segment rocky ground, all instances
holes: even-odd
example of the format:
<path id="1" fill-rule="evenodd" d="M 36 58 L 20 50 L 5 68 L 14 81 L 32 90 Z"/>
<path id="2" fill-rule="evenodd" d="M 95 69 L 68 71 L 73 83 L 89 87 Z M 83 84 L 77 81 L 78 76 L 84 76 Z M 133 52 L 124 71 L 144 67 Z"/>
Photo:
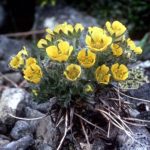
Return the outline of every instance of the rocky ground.
<path id="1" fill-rule="evenodd" d="M 21 40 L 11 39 L 1 35 L 0 40 L 0 98 L 0 150 L 40 150 L 55 150 L 59 143 L 63 134 L 64 130 L 63 124 L 57 127 L 50 115 L 45 116 L 56 102 L 56 98 L 50 98 L 47 102 L 40 104 L 33 101 L 30 94 L 25 89 L 26 85 L 23 84 L 23 80 L 21 74 L 18 72 L 14 72 L 10 70 L 7 64 L 11 56 L 21 49 L 22 45 L 27 45 L 28 48 L 31 49 L 31 44 L 25 40 Z M 146 127 L 131 126 L 130 127 L 134 134 L 136 141 L 127 136 L 125 133 L 117 128 L 112 127 L 110 135 L 110 138 L 106 139 L 98 134 L 98 130 L 95 129 L 95 133 L 90 143 L 91 143 L 92 150 L 148 150 L 150 149 L 149 144 L 150 146 L 150 123 Z M 81 22 L 86 26 L 93 25 L 97 25 L 96 19 L 86 15 L 86 14 L 77 11 L 70 7 L 60 8 L 57 12 L 53 10 L 39 10 L 36 14 L 36 19 L 34 24 L 33 29 L 41 29 L 44 27 L 49 27 L 53 28 L 55 24 L 66 21 L 70 23 Z M 135 105 L 130 111 L 131 117 L 136 117 L 140 119 L 150 120 L 150 84 L 146 82 L 143 86 L 136 90 L 127 91 L 127 94 L 131 96 L 149 100 L 149 102 L 140 101 L 134 100 L 128 98 L 127 101 L 131 102 Z M 63 150 L 69 150 L 73 149 L 72 144 L 70 139 L 72 139 L 70 132 L 67 136 L 63 146 L 62 147 Z M 139 66 L 145 69 L 145 73 L 150 77 L 150 61 L 138 62 Z M 87 149 L 86 140 L 78 135 L 81 141 L 78 141 L 74 149 Z M 35 118 L 44 117 L 41 119 L 21 119 L 15 118 L 11 116 L 12 115 L 24 118 Z M 98 117 L 95 115 L 91 116 L 97 118 Z M 78 126 L 76 122 L 74 126 Z M 146 56 L 146 59 L 150 59 Z"/>

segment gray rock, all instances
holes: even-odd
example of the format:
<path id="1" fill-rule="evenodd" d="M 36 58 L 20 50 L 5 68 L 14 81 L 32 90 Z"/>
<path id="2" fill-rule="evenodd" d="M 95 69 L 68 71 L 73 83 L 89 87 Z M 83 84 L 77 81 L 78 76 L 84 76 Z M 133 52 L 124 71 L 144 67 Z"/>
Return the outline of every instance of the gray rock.
<path id="1" fill-rule="evenodd" d="M 140 113 L 140 114 L 136 117 L 143 120 L 148 120 L 149 122 L 150 118 L 150 111 L 144 111 Z M 148 128 L 150 128 L 150 123 L 148 123 L 150 122 L 146 123 Z"/>
<path id="2" fill-rule="evenodd" d="M 48 8 L 40 10 L 40 7 L 37 11 L 35 23 L 33 28 L 36 29 L 42 29 L 46 27 L 53 29 L 55 25 L 60 23 L 67 22 L 73 24 L 77 23 L 81 23 L 86 27 L 96 25 L 98 25 L 97 20 L 94 18 L 82 12 L 76 10 L 70 7 L 63 7 L 58 9 L 56 8 Z"/>
<path id="3" fill-rule="evenodd" d="M 32 137 L 28 135 L 16 141 L 13 141 L 7 144 L 2 147 L 3 149 L 12 150 L 25 150 L 30 146 L 35 143 L 34 142 L 34 141 Z"/>
<path id="4" fill-rule="evenodd" d="M 36 147 L 37 150 L 53 150 L 52 147 L 51 147 L 47 144 L 43 143 L 45 144 L 41 144 Z"/>
<path id="5" fill-rule="evenodd" d="M 46 102 L 44 103 L 43 103 L 36 105 L 36 109 L 41 112 L 45 113 L 48 112 L 48 111 L 51 107 L 51 103 L 50 102 Z"/>
<path id="6" fill-rule="evenodd" d="M 105 145 L 104 141 L 103 141 L 100 139 L 96 140 L 95 139 L 92 147 L 92 150 L 105 150 Z"/>
<path id="7" fill-rule="evenodd" d="M 0 66 L 1 70 L 0 71 L 2 72 L 6 72 L 10 70 L 8 66 L 8 61 L 2 60 L 0 60 Z"/>
<path id="8" fill-rule="evenodd" d="M 58 135 L 58 130 L 56 129 L 54 124 L 53 124 L 50 116 L 47 116 L 47 117 L 37 120 L 35 120 L 29 121 L 30 126 L 31 125 L 33 133 L 34 131 L 35 133 L 36 140 L 37 139 L 41 140 L 41 143 L 46 143 L 44 144 L 53 145 L 51 146 L 55 147 L 58 141 L 59 136 Z M 25 108 L 25 113 L 27 118 L 35 118 L 40 117 L 45 115 L 40 112 L 36 110 L 32 109 L 28 107 Z"/>
<path id="9" fill-rule="evenodd" d="M 17 140 L 27 135 L 33 136 L 32 135 L 31 126 L 25 121 L 17 121 L 15 124 L 14 128 L 12 129 L 10 134 L 13 139 Z"/>
<path id="10" fill-rule="evenodd" d="M 0 147 L 2 147 L 4 145 L 9 143 L 10 142 L 10 138 L 9 138 L 4 135 L 1 135 L 0 133 Z"/>
<path id="11" fill-rule="evenodd" d="M 133 109 L 129 108 L 128 111 L 131 117 L 136 117 L 141 113 L 135 109 Z"/>
<path id="12" fill-rule="evenodd" d="M 4 123 L 8 124 L 12 124 L 12 123 L 14 120 L 14 118 L 10 117 L 9 113 L 10 115 L 10 113 L 14 115 L 16 114 L 16 110 L 18 105 L 21 101 L 24 101 L 26 93 L 23 89 L 17 88 L 9 88 L 5 90 L 4 90 L 1 97 L 0 102 L 0 120 Z"/>
<path id="13" fill-rule="evenodd" d="M 132 130 L 134 134 L 133 137 L 136 140 L 134 140 L 127 136 L 124 132 L 120 131 L 120 132 L 117 137 L 118 145 L 118 149 L 121 150 L 148 150 L 150 149 L 149 145 L 150 147 L 149 143 L 150 145 L 150 134 L 147 130 L 146 128 L 142 127 L 131 127 L 131 131 Z"/>
<path id="14" fill-rule="evenodd" d="M 150 60 L 146 60 L 146 61 L 139 62 L 136 66 L 138 68 L 150 68 Z"/>
<path id="15" fill-rule="evenodd" d="M 47 113 L 56 102 L 56 98 L 54 97 L 52 98 L 47 102 L 39 104 L 35 106 L 35 109 L 41 111 L 39 112 Z"/>
<path id="16" fill-rule="evenodd" d="M 40 138 L 39 137 L 42 139 L 43 143 L 45 143 L 54 146 L 52 147 L 56 147 L 58 143 L 59 137 L 58 131 L 54 124 L 52 123 L 51 118 L 52 117 L 48 116 L 40 120 L 38 125 L 36 129 L 36 138 Z"/>
<path id="17" fill-rule="evenodd" d="M 4 36 L 0 36 L 0 51 L 1 57 L 0 64 L 1 72 L 11 71 L 10 70 L 10 69 L 8 65 L 10 59 L 13 55 L 17 55 L 16 54 L 24 45 L 28 47 L 26 48 L 30 50 L 29 46 L 30 47 L 31 47 L 28 42 L 21 40 L 16 40 L 8 38 Z"/>
<path id="18" fill-rule="evenodd" d="M 6 125 L 4 123 L 3 124 L 1 120 L 0 122 L 0 134 L 6 134 L 7 130 Z"/>
<path id="19" fill-rule="evenodd" d="M 20 80 L 21 82 L 22 76 L 19 72 L 14 72 L 12 73 L 6 73 L 4 74 L 5 76 L 6 77 L 12 81 L 16 83 L 18 83 Z"/>
<path id="20" fill-rule="evenodd" d="M 127 92 L 131 95 L 130 96 L 139 98 L 144 99 L 146 99 L 150 101 L 150 83 L 146 83 L 148 84 L 145 84 L 138 89 L 134 90 L 130 90 Z M 137 103 L 140 101 L 132 100 Z"/>
<path id="21" fill-rule="evenodd" d="M 43 116 L 44 116 L 44 114 L 40 112 L 29 107 L 26 107 L 25 110 L 25 116 L 28 118 L 37 118 Z M 29 125 L 30 124 L 32 131 L 33 132 L 35 132 L 36 129 L 39 124 L 40 120 L 31 120 L 33 121 L 28 121 Z"/>

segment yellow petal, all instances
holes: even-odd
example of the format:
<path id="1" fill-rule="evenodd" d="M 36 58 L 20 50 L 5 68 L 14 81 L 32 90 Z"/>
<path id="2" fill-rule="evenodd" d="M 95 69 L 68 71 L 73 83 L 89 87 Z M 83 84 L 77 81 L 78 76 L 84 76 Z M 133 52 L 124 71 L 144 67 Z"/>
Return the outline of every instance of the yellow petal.
<path id="1" fill-rule="evenodd" d="M 69 47 L 69 43 L 65 41 L 62 41 L 58 43 L 58 48 L 60 49 L 61 53 L 66 54 L 68 53 Z"/>
<path id="2" fill-rule="evenodd" d="M 88 35 L 86 35 L 85 41 L 87 45 L 91 45 L 91 37 Z"/>
<path id="3" fill-rule="evenodd" d="M 51 42 L 52 40 L 52 36 L 49 34 L 48 33 L 45 37 L 45 39 Z"/>
<path id="4" fill-rule="evenodd" d="M 29 66 L 34 63 L 36 64 L 37 62 L 35 58 L 31 57 L 30 56 L 27 60 L 26 58 L 26 66 Z"/>
<path id="5" fill-rule="evenodd" d="M 84 29 L 83 25 L 79 23 L 77 23 L 74 28 L 75 28 L 75 31 L 78 32 L 82 32 Z"/>
<path id="6" fill-rule="evenodd" d="M 48 43 L 47 42 L 45 39 L 40 39 L 37 44 L 37 47 L 40 48 L 45 48 L 43 47 L 47 46 Z"/>
<path id="7" fill-rule="evenodd" d="M 81 73 L 81 67 L 79 65 L 73 64 L 71 64 L 67 66 L 64 72 L 65 77 L 69 80 L 71 81 L 75 81 L 76 80 L 80 77 Z"/>
<path id="8" fill-rule="evenodd" d="M 142 51 L 141 47 L 136 47 L 134 50 L 135 53 L 137 54 L 141 54 L 142 52 Z"/>
<path id="9" fill-rule="evenodd" d="M 55 60 L 55 58 L 57 58 L 59 54 L 58 53 L 58 48 L 55 46 L 50 46 L 46 48 L 46 52 L 49 57 L 53 60 Z"/>

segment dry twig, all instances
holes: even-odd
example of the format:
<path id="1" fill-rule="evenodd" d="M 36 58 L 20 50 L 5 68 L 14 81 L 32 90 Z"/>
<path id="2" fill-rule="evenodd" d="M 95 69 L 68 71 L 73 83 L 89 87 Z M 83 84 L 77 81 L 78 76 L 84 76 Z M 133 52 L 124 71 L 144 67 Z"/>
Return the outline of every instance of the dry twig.
<path id="1" fill-rule="evenodd" d="M 7 81 L 10 82 L 13 86 L 17 88 L 18 86 L 15 82 L 11 80 L 0 72 L 0 76 Z"/>
<path id="2" fill-rule="evenodd" d="M 46 31 L 44 30 L 37 30 L 33 31 L 21 32 L 15 33 L 11 33 L 0 35 L 0 36 L 13 37 L 24 37 L 37 34 L 42 34 Z"/>
<path id="3" fill-rule="evenodd" d="M 16 119 L 27 121 L 30 121 L 42 119 L 48 116 L 50 114 L 48 113 L 40 117 L 34 118 L 24 118 L 15 116 L 9 113 L 8 114 L 8 115 Z"/>
<path id="4" fill-rule="evenodd" d="M 72 125 L 69 125 L 68 127 L 68 114 L 66 110 L 65 121 L 65 130 L 62 138 L 57 148 L 57 150 L 60 150 L 61 147 L 67 134 L 70 129 L 71 129 Z"/>
<path id="5" fill-rule="evenodd" d="M 150 103 L 150 100 L 143 99 L 130 96 L 123 93 L 119 91 L 119 93 L 129 98 L 136 100 L 145 102 Z M 115 87 L 114 89 L 117 91 L 117 89 Z"/>
<path id="6" fill-rule="evenodd" d="M 89 121 L 80 115 L 76 113 L 74 113 L 76 116 L 83 120 L 87 123 L 98 129 L 103 132 L 104 136 L 105 135 L 107 134 L 105 130 L 104 130 L 98 126 Z"/>
<path id="7" fill-rule="evenodd" d="M 83 121 L 80 119 L 81 126 L 86 139 L 88 147 L 88 150 L 91 150 L 91 147 L 88 136 L 86 132 L 85 128 L 83 124 Z"/>

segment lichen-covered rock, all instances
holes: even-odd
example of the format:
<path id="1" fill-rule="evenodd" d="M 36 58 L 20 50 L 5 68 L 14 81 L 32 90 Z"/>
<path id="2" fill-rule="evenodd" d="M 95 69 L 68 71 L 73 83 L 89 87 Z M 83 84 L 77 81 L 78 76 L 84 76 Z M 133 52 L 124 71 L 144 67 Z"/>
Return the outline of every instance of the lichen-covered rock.
<path id="1" fill-rule="evenodd" d="M 21 121 L 18 121 L 16 122 L 14 127 L 11 131 L 10 134 L 13 139 L 17 140 L 27 135 L 33 136 L 32 135 L 31 126 L 25 121 L 19 120 Z"/>

